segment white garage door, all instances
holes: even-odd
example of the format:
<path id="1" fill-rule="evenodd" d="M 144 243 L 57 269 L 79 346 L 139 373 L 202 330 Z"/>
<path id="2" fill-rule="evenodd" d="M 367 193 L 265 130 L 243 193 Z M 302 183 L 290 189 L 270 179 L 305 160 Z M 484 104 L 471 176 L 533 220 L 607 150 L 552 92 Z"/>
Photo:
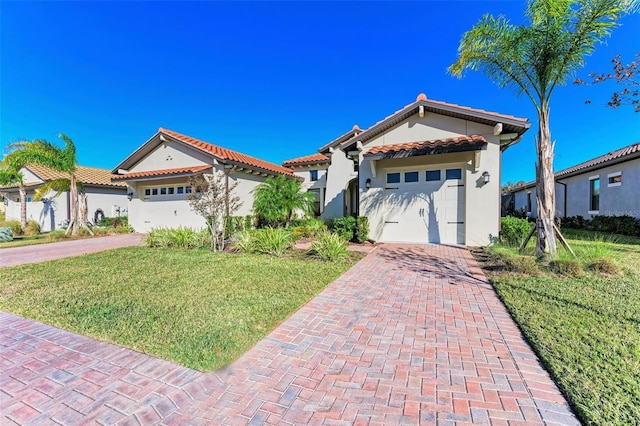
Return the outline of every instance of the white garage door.
<path id="1" fill-rule="evenodd" d="M 387 242 L 464 244 L 464 223 L 465 201 L 464 166 L 436 169 L 408 171 L 387 171 L 385 175 L 386 180 L 384 210 L 386 214 L 381 240 Z"/>

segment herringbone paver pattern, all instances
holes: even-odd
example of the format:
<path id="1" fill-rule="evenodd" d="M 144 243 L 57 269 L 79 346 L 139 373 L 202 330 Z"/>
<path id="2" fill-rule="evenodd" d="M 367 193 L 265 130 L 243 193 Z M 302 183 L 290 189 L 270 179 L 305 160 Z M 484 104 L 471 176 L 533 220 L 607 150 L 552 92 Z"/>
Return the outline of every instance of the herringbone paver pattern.
<path id="1" fill-rule="evenodd" d="M 227 369 L 205 374 L 123 348 L 96 341 L 9 314 L 0 313 L 0 408 L 5 421 L 22 424 L 371 424 L 579 424 L 567 405 L 467 251 L 457 247 L 384 245 L 375 250 Z"/>

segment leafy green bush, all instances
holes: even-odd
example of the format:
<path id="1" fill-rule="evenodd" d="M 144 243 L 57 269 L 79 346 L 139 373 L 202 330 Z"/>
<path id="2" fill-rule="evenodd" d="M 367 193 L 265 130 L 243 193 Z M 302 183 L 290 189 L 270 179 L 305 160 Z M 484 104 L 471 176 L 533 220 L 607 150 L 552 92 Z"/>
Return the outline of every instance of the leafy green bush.
<path id="1" fill-rule="evenodd" d="M 311 236 L 311 229 L 306 226 L 295 226 L 297 227 L 290 228 L 291 233 L 291 237 L 293 241 L 296 241 L 302 238 L 305 238 Z"/>
<path id="2" fill-rule="evenodd" d="M 24 235 L 28 236 L 32 236 L 37 235 L 40 233 L 41 229 L 40 225 L 37 221 L 33 220 L 29 220 L 26 225 L 26 226 L 24 230 Z"/>
<path id="3" fill-rule="evenodd" d="M 358 243 L 363 243 L 368 240 L 369 232 L 369 224 L 368 217 L 364 216 L 359 216 L 356 221 L 355 241 Z"/>
<path id="4" fill-rule="evenodd" d="M 586 229 L 586 227 L 590 221 L 582 216 L 578 215 L 578 216 L 567 217 L 565 218 L 561 218 L 561 228 L 582 229 Z"/>
<path id="5" fill-rule="evenodd" d="M 234 234 L 232 238 L 232 243 L 231 245 L 234 250 L 244 253 L 248 253 L 254 251 L 254 237 L 250 231 L 244 230 L 245 231 L 240 231 Z"/>
<path id="6" fill-rule="evenodd" d="M 507 246 L 520 246 L 530 231 L 532 226 L 527 220 L 514 217 L 506 217 L 501 219 L 500 241 Z"/>
<path id="7" fill-rule="evenodd" d="M 336 218 L 328 221 L 327 225 L 329 229 L 333 232 L 338 234 L 348 241 L 352 241 L 354 238 L 354 232 L 356 228 L 356 219 L 351 216 L 346 216 L 348 217 Z"/>
<path id="8" fill-rule="evenodd" d="M 267 254 L 277 256 L 279 257 L 285 254 L 291 243 L 291 237 L 289 231 L 281 228 L 271 228 L 267 227 L 256 231 L 254 235 L 254 250 L 259 253 Z"/>
<path id="9" fill-rule="evenodd" d="M 321 260 L 328 261 L 343 261 L 347 255 L 348 242 L 338 234 L 327 232 L 325 232 L 320 234 L 312 244 L 310 249 L 310 253 Z"/>
<path id="10" fill-rule="evenodd" d="M 596 216 L 591 220 L 590 227 L 594 231 L 615 233 L 625 235 L 640 235 L 640 230 L 637 219 L 631 216 L 625 215 L 620 216 Z"/>
<path id="11" fill-rule="evenodd" d="M 190 228 L 179 227 L 181 228 L 158 228 L 152 229 L 145 240 L 147 247 L 156 248 L 171 248 L 194 249 L 211 248 L 211 233 L 206 229 L 196 231 Z"/>
<path id="12" fill-rule="evenodd" d="M 122 224 L 124 225 L 120 225 L 115 228 L 115 232 L 119 234 L 128 233 L 132 233 L 134 230 L 132 226 L 128 224 Z"/>
<path id="13" fill-rule="evenodd" d="M 100 221 L 99 226 L 106 227 L 110 227 L 117 228 L 121 226 L 125 226 L 128 225 L 128 217 L 126 216 L 121 216 L 117 217 L 105 217 Z"/>
<path id="14" fill-rule="evenodd" d="M 247 221 L 245 216 L 227 216 L 224 220 L 224 234 L 226 239 L 230 237 L 237 232 L 246 230 L 247 229 L 251 229 L 246 227 L 247 225 Z"/>
<path id="15" fill-rule="evenodd" d="M 111 227 L 95 226 L 91 228 L 95 236 L 104 236 L 111 235 L 116 231 Z"/>
<path id="16" fill-rule="evenodd" d="M 6 220 L 1 222 L 0 223 L 0 227 L 8 227 L 12 228 L 13 236 L 18 236 L 23 234 L 22 228 L 21 226 L 21 222 L 17 220 Z"/>

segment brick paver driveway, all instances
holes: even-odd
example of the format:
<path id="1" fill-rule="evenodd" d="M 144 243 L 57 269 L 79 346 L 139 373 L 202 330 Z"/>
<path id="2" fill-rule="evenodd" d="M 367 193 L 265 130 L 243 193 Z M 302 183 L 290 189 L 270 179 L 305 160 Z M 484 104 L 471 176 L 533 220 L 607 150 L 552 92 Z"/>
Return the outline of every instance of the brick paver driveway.
<path id="1" fill-rule="evenodd" d="M 385 246 L 376 249 L 227 369 L 211 373 L 201 373 L 139 353 L 60 330 L 8 314 L 0 314 L 1 410 L 5 418 L 17 423 L 48 424 L 117 424 L 264 424 L 462 424 L 466 423 L 517 424 L 578 424 L 575 418 L 466 249 L 441 246 Z"/>
<path id="2" fill-rule="evenodd" d="M 0 267 L 29 263 L 33 263 L 96 252 L 135 245 L 140 245 L 144 236 L 141 234 L 124 234 L 58 242 L 19 247 L 0 249 Z"/>

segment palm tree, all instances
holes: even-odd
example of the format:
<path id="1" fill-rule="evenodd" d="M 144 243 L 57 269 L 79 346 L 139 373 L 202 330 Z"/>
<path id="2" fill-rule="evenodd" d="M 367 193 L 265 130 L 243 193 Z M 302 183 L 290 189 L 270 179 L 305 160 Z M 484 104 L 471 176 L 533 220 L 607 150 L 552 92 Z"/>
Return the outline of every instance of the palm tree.
<path id="1" fill-rule="evenodd" d="M 288 227 L 295 213 L 299 211 L 308 216 L 313 211 L 314 195 L 308 192 L 302 190 L 302 185 L 298 180 L 279 175 L 280 176 L 268 178 L 254 189 L 254 201 L 253 208 L 260 220 L 269 224 Z"/>
<path id="2" fill-rule="evenodd" d="M 525 14 L 530 21 L 529 25 L 511 25 L 505 17 L 486 15 L 463 35 L 458 50 L 458 60 L 447 69 L 451 74 L 460 77 L 466 69 L 482 71 L 501 88 L 509 87 L 519 95 L 525 94 L 533 103 L 537 111 L 539 127 L 536 139 L 537 162 L 536 167 L 536 191 L 538 212 L 536 254 L 541 258 L 546 259 L 556 252 L 555 201 L 555 190 L 553 170 L 553 144 L 551 138 L 549 122 L 549 106 L 552 93 L 557 85 L 566 84 L 568 78 L 584 65 L 586 56 L 594 51 L 596 44 L 603 43 L 622 16 L 635 10 L 638 0 L 533 0 L 528 2 Z"/>
<path id="3" fill-rule="evenodd" d="M 64 141 L 64 149 L 40 138 L 30 142 L 19 142 L 8 146 L 10 152 L 0 165 L 4 166 L 5 161 L 9 158 L 13 161 L 6 164 L 20 164 L 24 165 L 37 164 L 68 174 L 68 178 L 53 179 L 47 182 L 38 189 L 35 196 L 36 200 L 41 198 L 47 193 L 52 190 L 59 194 L 64 191 L 70 191 L 70 221 L 66 232 L 75 235 L 80 227 L 85 227 L 91 232 L 86 223 L 86 218 L 80 218 L 78 213 L 80 209 L 79 202 L 80 198 L 78 189 L 81 184 L 77 180 L 76 174 L 77 164 L 76 148 L 72 140 L 61 132 L 58 137 Z"/>

